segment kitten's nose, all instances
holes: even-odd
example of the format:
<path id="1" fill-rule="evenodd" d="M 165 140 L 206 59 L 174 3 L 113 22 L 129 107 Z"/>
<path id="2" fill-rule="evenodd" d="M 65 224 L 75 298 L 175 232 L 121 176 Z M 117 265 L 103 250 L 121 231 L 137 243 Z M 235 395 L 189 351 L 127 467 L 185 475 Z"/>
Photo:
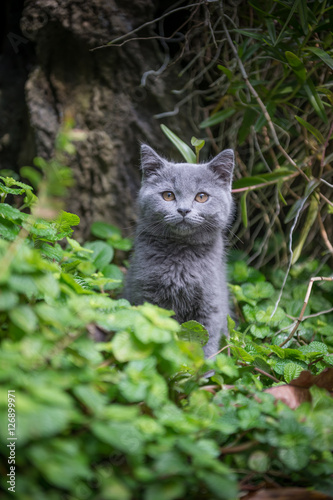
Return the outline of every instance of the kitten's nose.
<path id="1" fill-rule="evenodd" d="M 190 209 L 186 209 L 178 208 L 177 211 L 184 217 L 191 211 Z"/>

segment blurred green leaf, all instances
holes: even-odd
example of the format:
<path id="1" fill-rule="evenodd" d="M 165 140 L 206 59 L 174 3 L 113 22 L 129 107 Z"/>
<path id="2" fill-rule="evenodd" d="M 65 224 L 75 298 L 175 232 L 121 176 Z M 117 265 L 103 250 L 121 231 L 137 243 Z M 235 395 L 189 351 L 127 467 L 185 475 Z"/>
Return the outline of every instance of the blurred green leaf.
<path id="1" fill-rule="evenodd" d="M 121 233 L 119 229 L 117 227 L 102 221 L 95 221 L 91 226 L 91 233 L 96 237 L 102 239 L 106 239 L 110 238 L 115 235 L 121 237 Z"/>
<path id="2" fill-rule="evenodd" d="M 236 111 L 236 110 L 232 108 L 230 108 L 217 112 L 207 119 L 200 123 L 199 127 L 202 129 L 213 126 L 222 122 L 233 115 Z"/>
<path id="3" fill-rule="evenodd" d="M 286 50 L 285 54 L 287 61 L 299 79 L 304 84 L 307 78 L 307 73 L 303 63 L 299 57 L 297 56 L 293 52 L 287 51 Z"/>
<path id="4" fill-rule="evenodd" d="M 181 330 L 178 334 L 179 339 L 184 340 L 190 342 L 196 342 L 203 346 L 208 342 L 209 335 L 206 329 L 199 322 L 192 320 L 186 322 L 181 325 Z"/>
<path id="5" fill-rule="evenodd" d="M 112 259 L 114 254 L 112 247 L 106 243 L 101 241 L 96 241 L 90 242 L 85 243 L 84 248 L 94 251 L 92 255 L 88 254 L 88 258 L 94 263 L 97 269 L 101 269 L 108 265 Z"/>
<path id="6" fill-rule="evenodd" d="M 241 211 L 243 224 L 246 229 L 248 226 L 248 221 L 247 208 L 246 199 L 248 192 L 249 191 L 245 191 L 241 198 Z"/>
<path id="7" fill-rule="evenodd" d="M 307 49 L 321 59 L 329 68 L 333 70 L 333 58 L 326 52 L 318 47 L 307 47 Z"/>
<path id="8" fill-rule="evenodd" d="M 31 307 L 27 305 L 20 305 L 10 310 L 9 315 L 12 322 L 22 330 L 30 333 L 34 332 L 37 326 L 37 319 L 35 314 Z"/>
<path id="9" fill-rule="evenodd" d="M 314 135 L 320 144 L 324 144 L 325 142 L 325 140 L 323 136 L 320 131 L 313 126 L 309 123 L 301 118 L 295 115 L 296 120 L 303 126 L 313 135 Z"/>
<path id="10" fill-rule="evenodd" d="M 297 245 L 294 250 L 292 260 L 292 264 L 295 264 L 300 257 L 302 252 L 303 247 L 306 241 L 308 235 L 311 229 L 317 218 L 319 207 L 319 203 L 317 197 L 313 195 L 310 200 L 310 204 L 305 222 L 302 228 L 301 234 Z"/>
<path id="11" fill-rule="evenodd" d="M 308 34 L 308 24 L 307 5 L 307 1 L 305 0 L 299 0 L 298 3 L 298 10 L 300 18 L 301 24 L 304 34 Z"/>

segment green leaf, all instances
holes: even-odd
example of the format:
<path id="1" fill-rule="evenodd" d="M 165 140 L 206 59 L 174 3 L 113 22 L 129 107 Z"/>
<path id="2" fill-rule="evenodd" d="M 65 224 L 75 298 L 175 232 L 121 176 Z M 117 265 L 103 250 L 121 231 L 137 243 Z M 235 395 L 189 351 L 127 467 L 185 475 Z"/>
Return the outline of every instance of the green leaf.
<path id="1" fill-rule="evenodd" d="M 325 140 L 323 136 L 319 130 L 309 123 L 301 118 L 295 115 L 296 120 L 303 126 L 317 139 L 320 144 L 324 144 L 325 142 Z"/>
<path id="2" fill-rule="evenodd" d="M 67 439 L 52 440 L 46 444 L 42 444 L 36 443 L 29 447 L 28 456 L 33 465 L 33 467 L 41 473 L 53 487 L 53 489 L 70 489 L 74 483 L 78 484 L 79 478 L 86 480 L 91 479 L 92 473 L 89 467 L 89 459 L 80 451 L 79 443 L 67 437 Z M 55 409 L 55 416 L 59 413 L 58 409 Z"/>
<path id="3" fill-rule="evenodd" d="M 206 329 L 199 322 L 192 320 L 186 322 L 181 325 L 181 330 L 178 334 L 179 339 L 190 342 L 197 342 L 202 346 L 206 345 L 209 339 L 209 335 Z"/>
<path id="4" fill-rule="evenodd" d="M 233 499 L 237 498 L 237 488 L 230 473 L 224 476 L 220 473 L 216 474 L 202 470 L 198 472 L 200 472 L 202 479 L 209 489 L 213 494 L 215 499 Z"/>
<path id="5" fill-rule="evenodd" d="M 270 336 L 270 329 L 269 327 L 264 325 L 262 326 L 252 324 L 250 327 L 250 331 L 251 333 L 254 337 L 262 339 Z"/>
<path id="6" fill-rule="evenodd" d="M 300 471 L 305 468 L 310 459 L 308 451 L 310 450 L 305 446 L 292 446 L 288 448 L 283 448 L 278 450 L 278 455 L 280 459 L 289 470 L 296 471 Z"/>
<path id="7" fill-rule="evenodd" d="M 197 138 L 193 136 L 191 139 L 191 145 L 195 147 L 196 148 L 202 149 L 202 148 L 205 144 L 205 140 L 201 139 L 197 139 Z"/>
<path id="8" fill-rule="evenodd" d="M 116 359 L 121 362 L 124 362 L 141 359 L 145 359 L 150 356 L 153 350 L 153 346 L 149 344 L 143 344 L 135 339 L 132 334 L 126 331 L 124 331 L 116 334 L 114 338 L 111 343 L 113 353 Z"/>
<path id="9" fill-rule="evenodd" d="M 270 298 L 272 297 L 274 293 L 274 289 L 271 283 L 267 282 L 258 282 L 254 284 L 250 283 L 247 283 L 241 286 L 244 293 L 248 298 L 257 300 L 266 298 Z"/>
<path id="10" fill-rule="evenodd" d="M 333 70 L 333 60 L 329 55 L 328 53 L 321 49 L 317 47 L 306 47 L 306 49 L 310 51 L 322 60 L 329 68 Z"/>
<path id="11" fill-rule="evenodd" d="M 185 485 L 182 480 L 178 479 L 165 479 L 157 483 L 150 485 L 146 488 L 145 493 L 144 500 L 176 500 L 183 497 L 185 490 Z M 167 473 L 167 471 L 164 472 Z"/>
<path id="12" fill-rule="evenodd" d="M 1 217 L 0 218 L 0 233 L 1 237 L 9 241 L 14 241 L 17 236 L 20 230 L 19 226 L 12 222 Z"/>
<path id="13" fill-rule="evenodd" d="M 273 345 L 269 345 L 269 349 L 282 359 L 293 358 L 304 359 L 304 357 L 300 351 L 301 350 L 296 349 L 284 348 L 277 346 Z"/>
<path id="14" fill-rule="evenodd" d="M 23 189 L 18 189 L 10 188 L 6 186 L 5 186 L 0 183 L 0 192 L 7 194 L 19 195 L 24 193 L 25 190 Z"/>
<path id="15" fill-rule="evenodd" d="M 67 241 L 72 249 L 75 251 L 73 252 L 85 252 L 88 254 L 93 254 L 93 250 L 86 248 L 82 247 L 77 241 L 68 237 L 66 237 Z"/>
<path id="16" fill-rule="evenodd" d="M 266 18 L 265 22 L 266 22 L 267 29 L 271 40 L 274 45 L 275 45 L 276 41 L 276 31 L 274 21 L 272 18 Z"/>
<path id="17" fill-rule="evenodd" d="M 0 176 L 0 179 L 3 180 L 6 186 L 10 187 L 14 185 L 14 186 L 18 186 L 24 189 L 25 190 L 30 190 L 34 189 L 30 186 L 13 178 L 9 177 L 4 177 Z"/>
<path id="18" fill-rule="evenodd" d="M 289 6 L 288 9 L 289 13 L 284 25 L 281 30 L 279 35 L 276 41 L 275 46 L 278 45 L 282 37 L 284 32 L 290 21 L 298 5 L 299 1 L 300 0 L 294 0 L 294 2 L 291 8 Z"/>
<path id="19" fill-rule="evenodd" d="M 308 25 L 307 0 L 299 0 L 298 3 L 298 10 L 301 22 L 301 24 L 303 31 L 305 35 L 308 33 Z"/>
<path id="20" fill-rule="evenodd" d="M 230 108 L 217 112 L 207 119 L 200 123 L 199 128 L 202 129 L 213 126 L 222 122 L 233 115 L 236 111 L 236 110 L 232 108 Z"/>
<path id="21" fill-rule="evenodd" d="M 114 252 L 112 247 L 106 243 L 102 241 L 96 241 L 94 242 L 89 242 L 85 243 L 84 248 L 91 250 L 93 250 L 93 254 L 88 256 L 90 260 L 94 263 L 97 269 L 102 269 L 111 262 L 112 258 L 113 258 Z"/>
<path id="22" fill-rule="evenodd" d="M 287 60 L 292 69 L 302 83 L 306 83 L 305 82 L 307 78 L 307 73 L 304 65 L 300 58 L 293 53 L 289 51 L 286 51 L 285 54 Z"/>
<path id="23" fill-rule="evenodd" d="M 33 185 L 36 189 L 40 183 L 42 179 L 42 175 L 34 168 L 29 166 L 25 166 L 20 168 L 20 175 L 24 178 L 28 179 Z"/>
<path id="24" fill-rule="evenodd" d="M 115 449 L 130 455 L 138 455 L 142 450 L 143 438 L 141 434 L 135 427 L 133 422 L 106 422 L 94 421 L 91 426 L 91 430 L 96 437 L 103 442 L 110 445 Z"/>
<path id="25" fill-rule="evenodd" d="M 280 182 L 279 180 L 277 187 L 278 191 L 278 195 L 280 199 L 285 206 L 289 205 L 288 204 L 283 195 L 281 191 L 281 187 L 283 183 L 283 180 L 281 180 Z"/>
<path id="26" fill-rule="evenodd" d="M 4 311 L 12 309 L 18 302 L 18 295 L 10 291 L 6 290 L 0 290 L 0 311 Z"/>
<path id="27" fill-rule="evenodd" d="M 156 326 L 143 316 L 138 316 L 135 322 L 134 327 L 134 331 L 136 336 L 142 343 L 147 344 L 151 342 L 159 344 L 170 342 L 172 338 L 171 332 L 166 328 L 161 328 Z"/>
<path id="28" fill-rule="evenodd" d="M 243 348 L 238 346 L 231 346 L 231 350 L 236 358 L 239 359 L 240 359 L 245 362 L 250 362 L 250 363 L 254 361 L 254 357 Z"/>
<path id="29" fill-rule="evenodd" d="M 293 363 L 287 363 L 284 367 L 284 377 L 287 383 L 289 383 L 293 380 L 298 377 L 303 370 L 303 368 L 297 364 Z"/>
<path id="30" fill-rule="evenodd" d="M 101 271 L 105 277 L 115 280 L 123 281 L 124 276 L 123 272 L 119 269 L 119 267 L 113 264 L 109 264 L 102 268 Z"/>
<path id="31" fill-rule="evenodd" d="M 311 79 L 309 77 L 303 85 L 306 92 L 309 100 L 312 106 L 318 115 L 323 121 L 324 123 L 328 123 L 328 121 L 324 106 Z"/>
<path id="32" fill-rule="evenodd" d="M 205 140 L 199 139 L 193 136 L 191 139 L 191 145 L 195 147 L 196 159 L 197 163 L 199 163 L 199 157 L 200 151 L 203 147 L 205 144 Z"/>
<path id="33" fill-rule="evenodd" d="M 185 143 L 175 134 L 167 127 L 163 124 L 160 124 L 161 128 L 164 133 L 168 138 L 175 146 L 182 155 L 186 161 L 186 162 L 194 164 L 196 163 L 196 156 L 189 146 Z"/>
<path id="34" fill-rule="evenodd" d="M 284 369 L 287 364 L 290 364 L 290 360 L 288 359 L 280 359 L 274 364 L 273 368 L 274 372 L 275 372 L 280 375 L 284 375 Z M 298 365 L 301 369 L 301 371 L 307 369 L 307 364 L 300 360 L 295 361 L 294 360 L 292 364 L 294 364 Z"/>
<path id="35" fill-rule="evenodd" d="M 248 136 L 250 132 L 251 128 L 255 121 L 258 116 L 258 113 L 251 107 L 247 107 L 244 114 L 241 126 L 239 127 L 238 134 L 238 138 L 239 144 L 242 144 Z"/>
<path id="36" fill-rule="evenodd" d="M 228 80 L 232 81 L 233 75 L 232 71 L 227 68 L 226 67 L 222 65 L 218 65 L 218 69 L 219 69 L 227 76 Z"/>
<path id="37" fill-rule="evenodd" d="M 5 218 L 11 219 L 14 220 L 26 220 L 29 216 L 29 215 L 19 211 L 19 210 L 5 203 L 0 203 L 0 215 L 1 215 Z"/>
<path id="38" fill-rule="evenodd" d="M 35 281 L 35 277 L 27 274 L 16 274 L 12 273 L 8 280 L 8 284 L 11 289 L 18 293 L 25 294 L 29 299 L 33 296 L 38 296 L 38 289 Z"/>
<path id="39" fill-rule="evenodd" d="M 107 242 L 112 245 L 113 248 L 124 251 L 130 251 L 133 246 L 133 242 L 131 239 L 127 238 L 118 238 L 120 239 L 114 238 L 110 238 L 112 239 L 108 239 Z"/>
<path id="40" fill-rule="evenodd" d="M 318 200 L 316 196 L 312 196 L 306 219 L 302 229 L 299 241 L 293 252 L 292 260 L 292 264 L 295 264 L 301 255 L 303 247 L 306 241 L 308 235 L 311 229 L 317 218 L 319 208 L 319 204 Z"/>
<path id="41" fill-rule="evenodd" d="M 244 177 L 240 179 L 233 182 L 233 189 L 237 189 L 241 188 L 250 187 L 256 185 L 265 184 L 268 182 L 277 182 L 284 178 L 288 177 L 295 171 L 282 167 L 279 169 L 277 169 L 272 172 L 258 175 L 259 176 L 252 176 Z"/>
<path id="42" fill-rule="evenodd" d="M 258 450 L 257 450 L 250 455 L 248 462 L 249 468 L 254 471 L 258 473 L 264 473 L 268 471 L 270 464 L 270 460 L 268 454 L 262 451 Z"/>
<path id="43" fill-rule="evenodd" d="M 117 227 L 102 221 L 95 221 L 91 226 L 91 233 L 96 237 L 102 239 L 106 239 L 111 238 L 116 235 L 117 236 L 121 237 L 121 233 L 119 229 Z"/>
<path id="44" fill-rule="evenodd" d="M 61 210 L 56 220 L 55 221 L 57 231 L 61 233 L 70 231 L 70 235 L 72 233 L 71 226 L 75 226 L 79 224 L 80 222 L 80 218 L 75 214 L 74 214 Z"/>
<path id="45" fill-rule="evenodd" d="M 262 42 L 264 42 L 264 36 L 260 34 L 254 30 L 253 31 L 249 31 L 242 29 L 234 29 L 233 31 L 241 34 L 252 39 L 258 40 Z"/>
<path id="46" fill-rule="evenodd" d="M 319 353 L 326 354 L 328 353 L 328 349 L 327 345 L 321 342 L 315 341 L 314 341 L 309 344 L 310 345 L 302 346 L 300 347 L 300 351 L 303 353 L 312 353 L 314 352 Z"/>
<path id="47" fill-rule="evenodd" d="M 86 385 L 78 385 L 73 388 L 73 392 L 80 402 L 90 409 L 94 413 L 101 413 L 104 408 L 106 404 L 107 400 L 106 396 L 97 391 L 93 386 Z"/>
<path id="48" fill-rule="evenodd" d="M 50 259 L 58 261 L 58 262 L 61 261 L 64 256 L 64 252 L 59 244 L 52 245 L 46 242 L 43 242 L 40 247 L 41 252 L 42 254 Z"/>
<path id="49" fill-rule="evenodd" d="M 241 212 L 243 224 L 246 229 L 248 226 L 248 221 L 247 208 L 246 199 L 248 192 L 249 191 L 245 191 L 241 198 Z"/>
<path id="50" fill-rule="evenodd" d="M 27 305 L 21 304 L 23 305 L 18 306 L 11 310 L 10 309 L 9 315 L 12 322 L 22 330 L 29 333 L 33 333 L 35 331 L 37 324 L 37 318 L 32 308 Z"/>

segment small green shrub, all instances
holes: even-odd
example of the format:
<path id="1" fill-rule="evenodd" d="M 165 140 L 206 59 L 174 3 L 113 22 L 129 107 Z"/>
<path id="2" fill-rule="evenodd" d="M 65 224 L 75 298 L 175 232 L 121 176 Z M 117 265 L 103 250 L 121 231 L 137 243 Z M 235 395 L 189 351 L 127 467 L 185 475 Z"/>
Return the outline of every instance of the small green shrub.
<path id="1" fill-rule="evenodd" d="M 302 485 L 332 491 L 333 401 L 325 390 L 314 386 L 310 390 L 313 399 L 293 410 L 263 390 L 272 386 L 272 379 L 289 383 L 304 367 L 317 374 L 330 365 L 333 336 L 331 327 L 332 313 L 310 318 L 303 323 L 299 344 L 293 339 L 285 350 L 277 345 L 288 335 L 278 331 L 289 326 L 303 299 L 304 281 L 315 269 L 316 263 L 295 267 L 286 294 L 272 318 L 271 313 L 281 281 L 280 273 L 272 274 L 271 282 L 237 258 L 230 265 L 231 287 L 242 320 L 238 327 L 230 320 L 230 339 L 225 341 L 224 350 L 213 360 L 204 360 L 200 344 L 206 342 L 207 332 L 194 321 L 180 326 L 172 317 L 172 313 L 149 304 L 135 307 L 114 295 L 121 286 L 122 273 L 112 260 L 117 250 L 129 250 L 131 242 L 122 238 L 118 229 L 100 221 L 91 227 L 95 240 L 81 244 L 73 238 L 72 229 L 79 221 L 76 215 L 57 210 L 59 193 L 70 178 L 59 159 L 50 166 L 45 162 L 39 202 L 31 187 L 13 179 L 1 178 L 1 193 L 25 198 L 20 210 L 4 200 L 0 205 L 0 393 L 0 424 L 2 445 L 7 442 L 8 432 L 7 390 L 15 391 L 16 408 L 16 493 L 19 500 L 69 499 L 152 500 L 237 498 L 239 489 L 246 491 L 269 479 L 282 485 Z M 317 312 L 332 305 L 332 283 L 320 285 L 309 304 L 309 312 Z M 1 488 L 8 496 L 8 448 L 1 446 Z M 56 171 L 60 186 L 49 187 L 50 171 Z M 216 371 L 210 380 L 204 376 L 208 370 Z M 228 346 L 233 356 L 225 354 Z"/>

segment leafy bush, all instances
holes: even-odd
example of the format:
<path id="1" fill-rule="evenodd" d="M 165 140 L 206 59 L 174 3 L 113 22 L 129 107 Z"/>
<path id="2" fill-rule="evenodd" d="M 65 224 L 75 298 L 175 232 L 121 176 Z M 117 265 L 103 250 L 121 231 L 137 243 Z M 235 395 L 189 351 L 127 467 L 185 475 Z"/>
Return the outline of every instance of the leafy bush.
<path id="1" fill-rule="evenodd" d="M 327 259 L 333 255 L 332 238 L 332 137 L 333 105 L 332 82 L 333 57 L 332 46 L 332 3 L 319 0 L 269 0 L 264 4 L 258 0 L 249 1 L 241 0 L 236 2 L 209 2 L 191 5 L 186 25 L 180 22 L 179 31 L 184 32 L 184 41 L 177 58 L 183 61 L 182 80 L 176 81 L 174 92 L 179 97 L 174 109 L 156 116 L 163 120 L 178 113 L 182 107 L 188 107 L 184 112 L 191 116 L 196 135 L 205 138 L 214 154 L 229 146 L 235 149 L 237 161 L 233 191 L 240 200 L 241 209 L 232 229 L 232 244 L 242 245 L 258 268 L 268 262 L 285 265 L 290 258 L 295 264 L 304 252 L 320 259 L 323 253 Z M 294 254 L 289 256 L 289 244 Z"/>
<path id="2" fill-rule="evenodd" d="M 332 313 L 307 318 L 298 340 L 291 339 L 286 349 L 278 346 L 286 337 L 285 331 L 302 302 L 304 288 L 301 283 L 318 263 L 294 268 L 293 284 L 272 317 L 271 313 L 281 280 L 280 273 L 273 274 L 270 282 L 259 272 L 247 266 L 238 257 L 231 264 L 232 289 L 242 320 L 238 327 L 229 319 L 230 339 L 225 339 L 223 350 L 214 360 L 204 360 L 200 344 L 206 341 L 207 334 L 199 324 L 192 322 L 180 326 L 172 317 L 172 313 L 149 304 L 133 307 L 124 299 L 115 299 L 115 291 L 121 287 L 122 273 L 112 261 L 115 251 L 128 249 L 131 245 L 113 226 L 100 222 L 91 226 L 95 240 L 81 244 L 72 237 L 72 229 L 79 221 L 77 216 L 59 210 L 59 192 L 70 183 L 70 175 L 62 163 L 65 149 L 63 143 L 58 158 L 50 164 L 37 161 L 44 173 L 38 200 L 30 186 L 10 178 L 1 178 L 2 203 L 0 207 L 0 319 L 1 439 L 4 444 L 8 438 L 7 390 L 16 390 L 16 493 L 21 500 L 68 499 L 163 500 L 182 499 L 236 499 L 239 489 L 246 491 L 260 484 L 303 485 L 330 492 L 333 470 L 332 449 L 333 401 L 326 391 L 311 383 L 307 386 L 308 400 L 293 410 L 265 390 L 273 390 L 272 381 L 290 382 L 306 367 L 315 376 L 329 377 L 333 336 L 331 325 Z M 332 282 L 317 288 L 309 307 L 309 312 L 317 312 L 332 306 Z M 2 446 L 1 487 L 7 493 L 7 448 Z M 21 210 L 6 202 L 6 194 L 24 198 Z M 213 369 L 215 374 L 209 380 L 204 374 Z M 25 168 L 24 173 L 32 179 L 35 174 Z M 228 347 L 233 356 L 225 354 Z"/>

